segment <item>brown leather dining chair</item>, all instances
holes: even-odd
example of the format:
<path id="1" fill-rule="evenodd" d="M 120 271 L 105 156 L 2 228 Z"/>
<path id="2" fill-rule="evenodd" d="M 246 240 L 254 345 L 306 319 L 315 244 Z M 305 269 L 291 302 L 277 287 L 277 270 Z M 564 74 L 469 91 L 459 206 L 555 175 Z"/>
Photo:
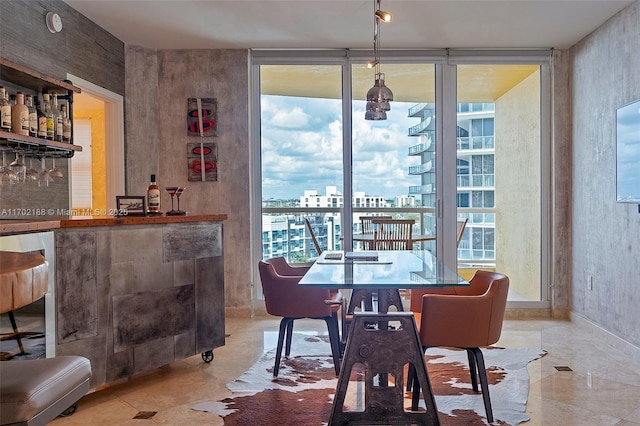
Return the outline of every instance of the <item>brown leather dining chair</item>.
<path id="1" fill-rule="evenodd" d="M 506 275 L 490 271 L 478 270 L 469 282 L 470 286 L 446 287 L 424 291 L 419 298 L 417 292 L 412 292 L 411 309 L 415 314 L 421 345 L 425 351 L 431 347 L 441 347 L 460 348 L 467 351 L 472 387 L 474 391 L 478 392 L 478 376 L 480 383 L 488 423 L 493 423 L 493 418 L 484 359 L 481 349 L 496 343 L 500 338 L 508 294 L 509 280 Z M 413 385 L 413 404 L 416 408 L 420 390 L 412 378 L 413 372 L 409 371 L 408 386 Z"/>
<path id="2" fill-rule="evenodd" d="M 297 285 L 303 275 L 285 275 L 292 272 L 289 266 L 280 258 L 259 261 L 259 270 L 267 312 L 271 315 L 281 317 L 273 376 L 278 376 L 283 345 L 286 337 L 285 356 L 290 354 L 293 331 L 293 324 L 296 319 L 308 318 L 324 320 L 327 326 L 336 375 L 340 372 L 340 340 L 338 324 L 338 311 L 341 307 L 342 299 L 342 293 L 331 293 L 329 289 L 318 287 L 305 287 Z"/>

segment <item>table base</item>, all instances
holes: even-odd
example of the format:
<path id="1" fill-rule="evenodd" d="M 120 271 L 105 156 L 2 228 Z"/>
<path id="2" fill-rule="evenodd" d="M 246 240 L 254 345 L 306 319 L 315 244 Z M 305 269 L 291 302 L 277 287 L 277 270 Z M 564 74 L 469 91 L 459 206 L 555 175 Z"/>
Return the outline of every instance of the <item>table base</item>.
<path id="1" fill-rule="evenodd" d="M 354 317 L 341 368 L 329 425 L 385 425 L 396 424 L 439 425 L 436 407 L 413 314 L 409 312 L 380 313 L 356 312 Z M 344 411 L 344 404 L 350 377 L 355 364 L 362 364 L 365 369 L 365 380 L 364 411 Z M 407 364 L 414 366 L 418 383 L 423 392 L 426 411 L 405 411 L 404 369 Z"/>

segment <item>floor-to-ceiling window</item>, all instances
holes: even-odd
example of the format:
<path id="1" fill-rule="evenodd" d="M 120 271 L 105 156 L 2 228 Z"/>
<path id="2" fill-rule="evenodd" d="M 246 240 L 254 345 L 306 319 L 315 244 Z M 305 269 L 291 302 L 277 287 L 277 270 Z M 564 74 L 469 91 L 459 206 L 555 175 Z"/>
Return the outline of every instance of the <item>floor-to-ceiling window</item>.
<path id="1" fill-rule="evenodd" d="M 254 182 L 257 226 L 253 235 L 260 235 L 255 257 L 285 256 L 292 262 L 309 260 L 317 255 L 305 217 L 323 250 L 352 248 L 351 234 L 358 231 L 358 217 L 362 214 L 386 214 L 417 219 L 417 232 L 436 235 L 439 241 L 422 245 L 433 252 L 450 253 L 466 275 L 478 268 L 497 269 L 513 276 L 527 288 L 518 288 L 510 300 L 546 301 L 545 223 L 548 176 L 543 175 L 546 145 L 543 127 L 545 79 L 548 74 L 548 52 L 526 57 L 530 63 L 503 53 L 484 64 L 468 52 L 451 59 L 444 50 L 441 57 L 431 54 L 421 59 L 414 53 L 410 61 L 388 54 L 383 65 L 387 85 L 395 94 L 385 121 L 364 120 L 366 90 L 374 83 L 374 72 L 366 68 L 363 54 L 340 52 L 305 58 L 304 53 L 260 53 L 252 64 L 254 164 L 260 166 Z M 469 218 L 467 226 L 456 252 L 455 221 L 448 216 Z"/>

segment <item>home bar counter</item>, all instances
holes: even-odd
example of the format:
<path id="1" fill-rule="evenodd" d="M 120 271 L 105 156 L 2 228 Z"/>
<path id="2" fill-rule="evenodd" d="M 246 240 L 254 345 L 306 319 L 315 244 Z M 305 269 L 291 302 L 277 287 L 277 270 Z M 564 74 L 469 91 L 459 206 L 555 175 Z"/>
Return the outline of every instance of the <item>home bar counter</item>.
<path id="1" fill-rule="evenodd" d="M 228 215 L 203 215 L 169 216 L 146 216 L 57 218 L 40 220 L 0 220 L 0 250 L 13 251 L 42 250 L 50 265 L 50 291 L 45 299 L 47 346 L 47 356 L 80 355 L 90 359 L 93 372 L 91 387 L 96 388 L 199 353 L 207 363 L 213 359 L 213 349 L 225 344 L 224 307 L 223 222 Z M 38 244 L 20 242 L 27 238 L 45 242 L 41 250 Z"/>

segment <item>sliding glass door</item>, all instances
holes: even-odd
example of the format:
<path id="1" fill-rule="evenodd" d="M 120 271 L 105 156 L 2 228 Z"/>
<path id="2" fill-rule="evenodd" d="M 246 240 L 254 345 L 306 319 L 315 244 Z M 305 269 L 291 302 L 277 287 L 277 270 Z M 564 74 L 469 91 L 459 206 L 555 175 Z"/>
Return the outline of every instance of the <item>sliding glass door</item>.
<path id="1" fill-rule="evenodd" d="M 384 56 L 382 67 L 386 85 L 395 93 L 385 120 L 365 120 L 366 93 L 374 83 L 374 71 L 366 67 L 366 52 L 306 52 L 309 56 L 299 56 L 298 52 L 261 53 L 252 62 L 253 157 L 255 222 L 253 235 L 261 235 L 253 253 L 257 259 L 282 256 L 294 263 L 308 262 L 325 250 L 363 249 L 352 237 L 360 231 L 360 216 L 379 215 L 415 219 L 414 234 L 424 239 L 413 247 L 427 249 L 468 279 L 478 268 L 499 270 L 512 278 L 510 301 L 534 302 L 547 301 L 549 198 L 548 138 L 545 129 L 549 68 L 546 52 L 515 57 L 503 52 L 494 57 L 466 52 L 443 52 L 441 56 Z M 456 221 L 467 219 L 463 234 L 457 239 Z"/>
<path id="2" fill-rule="evenodd" d="M 343 185 L 342 88 L 342 67 L 338 65 L 261 65 L 260 70 L 260 143 L 262 210 L 262 254 L 264 258 L 281 256 L 293 263 L 303 263 L 319 255 L 312 238 L 315 238 L 321 250 L 340 250 L 342 194 Z"/>
<path id="3" fill-rule="evenodd" d="M 367 90 L 374 85 L 374 72 L 363 64 L 352 64 L 352 182 L 353 194 L 352 201 L 354 230 L 359 231 L 360 216 L 387 215 L 400 219 L 415 219 L 414 235 L 431 235 L 435 238 L 436 171 L 435 138 L 436 134 L 435 119 L 436 110 L 435 97 L 435 64 L 414 64 L 393 62 L 382 66 L 386 79 L 385 83 L 393 92 L 394 98 L 384 120 L 365 120 Z M 427 248 L 435 252 L 435 241 L 416 243 L 416 247 Z M 356 242 L 355 247 L 360 248 Z"/>
<path id="4" fill-rule="evenodd" d="M 457 69 L 457 178 L 458 217 L 469 219 L 458 249 L 458 260 L 468 277 L 476 269 L 495 269 L 510 277 L 510 300 L 541 301 L 542 257 L 542 192 L 541 95 L 541 66 L 537 64 L 458 64 Z"/>

